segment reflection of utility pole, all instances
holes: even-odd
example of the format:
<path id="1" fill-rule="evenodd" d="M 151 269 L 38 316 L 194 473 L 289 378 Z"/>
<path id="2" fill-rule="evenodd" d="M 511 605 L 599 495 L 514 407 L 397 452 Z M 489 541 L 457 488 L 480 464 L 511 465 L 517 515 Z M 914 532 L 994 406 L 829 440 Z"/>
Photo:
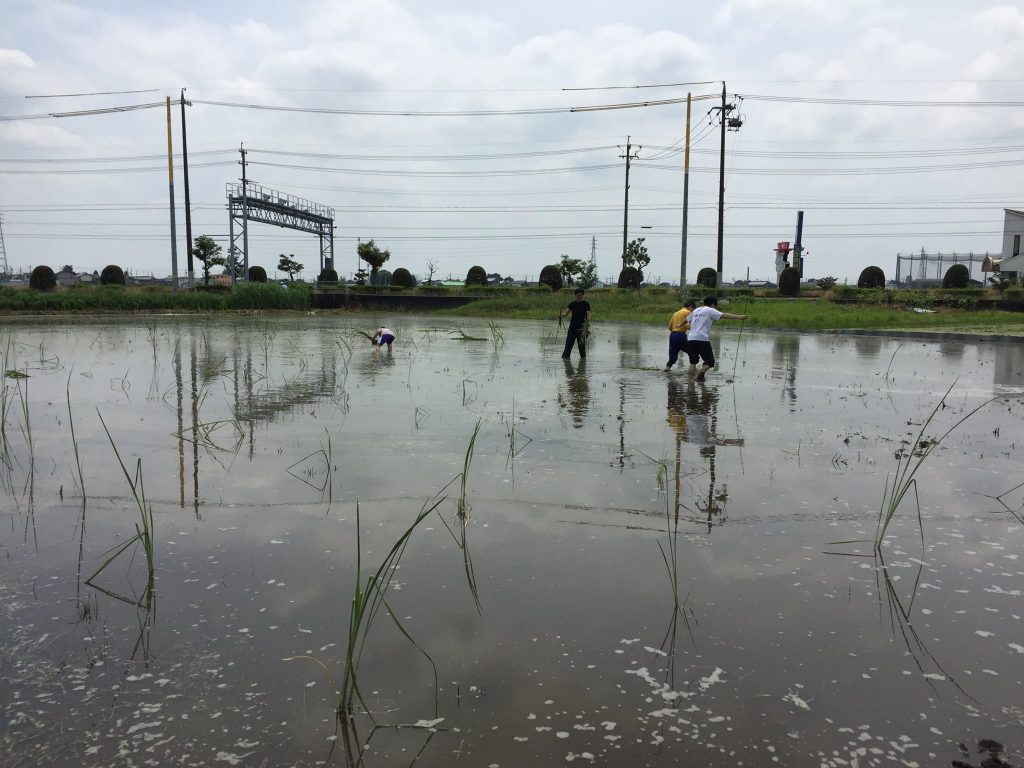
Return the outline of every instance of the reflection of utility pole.
<path id="1" fill-rule="evenodd" d="M 628 220 L 629 190 L 629 175 L 631 159 L 635 159 L 638 156 L 639 150 L 643 148 L 639 146 L 636 149 L 636 154 L 633 154 L 629 136 L 627 136 L 627 143 L 624 154 L 619 156 L 626 160 L 625 173 L 624 219 L 622 251 L 623 269 L 626 265 L 627 241 Z"/>
<path id="2" fill-rule="evenodd" d="M 720 129 L 720 167 L 719 190 L 717 252 L 717 283 L 720 287 L 722 282 L 724 239 L 724 195 L 725 183 L 724 179 L 725 167 L 725 137 L 727 128 L 731 130 L 738 130 L 743 123 L 740 117 L 730 118 L 729 114 L 736 109 L 736 105 L 727 103 L 726 85 L 724 80 L 722 84 L 721 107 L 713 107 L 711 111 L 719 111 Z"/>
<path id="3" fill-rule="evenodd" d="M 201 519 L 199 508 L 199 462 L 198 449 L 199 437 L 198 433 L 199 415 L 199 399 L 197 369 L 197 360 L 195 338 L 195 328 L 190 334 L 190 359 L 191 393 L 192 446 L 193 456 L 193 496 L 194 514 L 196 519 Z"/>
<path id="4" fill-rule="evenodd" d="M 178 433 L 179 473 L 179 505 L 180 509 L 185 509 L 185 488 L 184 483 L 185 469 L 183 406 L 183 387 L 181 357 L 181 338 L 179 337 L 175 343 L 174 354 L 174 369 L 176 382 L 177 400 L 176 406 Z"/>

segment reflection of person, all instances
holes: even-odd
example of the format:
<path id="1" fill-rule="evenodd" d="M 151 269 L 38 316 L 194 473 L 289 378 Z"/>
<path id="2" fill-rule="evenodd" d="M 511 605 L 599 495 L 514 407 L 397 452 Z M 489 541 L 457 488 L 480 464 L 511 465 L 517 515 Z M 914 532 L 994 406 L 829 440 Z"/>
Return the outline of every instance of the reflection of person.
<path id="1" fill-rule="evenodd" d="M 562 403 L 568 410 L 572 417 L 574 428 L 583 427 L 584 417 L 590 406 L 590 399 L 589 384 L 586 372 L 586 361 L 583 357 L 574 371 L 572 364 L 568 359 L 564 360 L 567 388 L 567 394 L 566 401 Z"/>
<path id="2" fill-rule="evenodd" d="M 671 316 L 668 326 L 670 331 L 669 344 L 669 358 L 662 370 L 667 371 L 676 363 L 680 353 L 686 351 L 688 323 L 687 319 L 695 307 L 695 300 L 687 299 L 683 304 L 682 308 Z"/>
<path id="3" fill-rule="evenodd" d="M 745 320 L 749 316 L 720 312 L 717 308 L 717 297 L 710 295 L 704 298 L 704 306 L 695 309 L 688 317 L 690 328 L 688 333 L 686 347 L 690 363 L 688 373 L 692 377 L 695 373 L 698 381 L 704 380 L 706 372 L 715 366 L 715 360 L 713 351 L 710 341 L 710 332 L 714 322 L 720 319 L 732 319 Z M 704 364 L 698 371 L 697 364 L 699 360 L 703 360 Z"/>
<path id="4" fill-rule="evenodd" d="M 386 343 L 389 354 L 392 350 L 392 344 L 396 338 L 394 332 L 385 327 L 378 327 L 371 338 L 371 343 L 372 343 L 379 347 L 383 347 Z"/>
<path id="5" fill-rule="evenodd" d="M 559 318 L 570 315 L 570 319 L 566 339 L 565 346 L 562 357 L 569 359 L 574 342 L 578 345 L 581 360 L 586 357 L 586 326 L 589 321 L 591 310 L 589 303 L 584 298 L 584 291 L 581 287 L 575 290 L 575 300 L 569 303 L 566 308 L 560 310 Z"/>

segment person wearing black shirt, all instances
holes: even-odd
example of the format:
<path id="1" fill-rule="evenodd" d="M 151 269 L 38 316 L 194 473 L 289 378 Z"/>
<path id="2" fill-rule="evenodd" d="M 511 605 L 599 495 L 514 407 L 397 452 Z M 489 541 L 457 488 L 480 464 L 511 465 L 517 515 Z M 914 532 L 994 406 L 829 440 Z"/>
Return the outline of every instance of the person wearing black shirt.
<path id="1" fill-rule="evenodd" d="M 561 310 L 559 317 L 570 315 L 570 319 L 562 359 L 569 359 L 574 342 L 578 345 L 581 360 L 586 357 L 586 327 L 590 316 L 591 308 L 588 302 L 583 298 L 584 290 L 580 288 L 575 291 L 575 300 L 569 303 L 566 308 Z"/>

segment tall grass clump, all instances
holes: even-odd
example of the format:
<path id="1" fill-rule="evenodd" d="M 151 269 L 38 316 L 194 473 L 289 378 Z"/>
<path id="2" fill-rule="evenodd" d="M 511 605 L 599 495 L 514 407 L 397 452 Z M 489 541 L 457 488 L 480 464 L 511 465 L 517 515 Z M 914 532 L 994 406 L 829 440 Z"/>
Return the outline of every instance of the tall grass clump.
<path id="1" fill-rule="evenodd" d="M 142 474 L 142 458 L 137 460 L 134 476 L 130 473 L 121 457 L 113 438 L 98 409 L 97 413 L 126 480 L 130 488 L 138 510 L 140 519 L 135 525 L 136 535 L 108 551 L 108 556 L 100 566 L 85 582 L 90 585 L 113 561 L 135 544 L 141 544 L 146 560 L 148 571 L 147 595 L 152 595 L 155 571 L 155 529 L 152 506 L 146 499 Z"/>
<path id="2" fill-rule="evenodd" d="M 358 676 L 360 664 L 373 624 L 383 611 L 402 635 L 428 662 L 433 673 L 435 692 L 435 708 L 438 679 L 436 666 L 432 658 L 412 636 L 388 601 L 388 593 L 393 583 L 394 577 L 414 533 L 427 517 L 437 510 L 448 497 L 447 492 L 461 476 L 456 476 L 422 505 L 416 516 L 391 547 L 376 570 L 364 580 L 361 544 L 361 505 L 356 502 L 356 570 L 348 621 L 344 667 L 340 685 L 337 685 L 327 666 L 320 660 L 308 655 L 288 657 L 283 661 L 305 660 L 314 662 L 324 670 L 332 687 L 337 693 L 336 712 L 343 725 L 348 724 L 356 713 L 357 704 L 373 719 L 360 689 Z M 478 420 L 464 459 L 461 495 L 456 504 L 459 511 L 466 509 L 466 479 L 480 425 Z M 475 597 L 475 580 L 472 576 L 472 565 L 466 554 L 467 570 Z"/>
<path id="3" fill-rule="evenodd" d="M 992 398 L 983 402 L 953 423 L 946 431 L 936 438 L 926 438 L 925 434 L 936 415 L 945 406 L 946 400 L 956 384 L 955 380 L 938 402 L 922 425 L 916 437 L 907 449 L 897 454 L 897 464 L 895 470 L 887 478 L 877 524 L 874 544 L 876 552 L 880 551 L 888 528 L 902 503 L 912 492 L 916 507 L 919 527 L 923 546 L 924 536 L 916 475 L 922 464 L 945 438 L 977 412 L 998 398 Z M 892 480 L 891 486 L 889 482 L 890 476 Z"/>
<path id="4" fill-rule="evenodd" d="M 444 500 L 436 496 L 423 505 L 416 517 L 393 545 L 375 572 L 364 581 L 362 575 L 360 506 L 357 501 L 356 510 L 357 552 L 356 573 L 348 625 L 345 665 L 337 705 L 338 715 L 351 716 L 354 712 L 357 701 L 369 713 L 368 708 L 359 689 L 357 674 L 360 661 L 365 648 L 370 629 L 382 608 L 403 636 L 426 658 L 433 672 L 436 691 L 437 683 L 437 671 L 432 658 L 411 636 L 387 601 L 387 593 L 391 586 L 394 575 L 415 530 Z"/>

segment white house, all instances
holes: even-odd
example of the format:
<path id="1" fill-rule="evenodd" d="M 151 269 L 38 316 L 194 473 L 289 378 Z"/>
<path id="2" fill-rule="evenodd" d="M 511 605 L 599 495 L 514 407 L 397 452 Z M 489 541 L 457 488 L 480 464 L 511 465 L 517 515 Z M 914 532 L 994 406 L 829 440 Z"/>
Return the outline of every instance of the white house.
<path id="1" fill-rule="evenodd" d="M 1004 228 L 1001 258 L 998 271 L 1005 273 L 1009 272 L 1024 273 L 1024 252 L 1022 252 L 1022 239 L 1024 239 L 1024 211 L 1009 209 L 1004 209 Z"/>

